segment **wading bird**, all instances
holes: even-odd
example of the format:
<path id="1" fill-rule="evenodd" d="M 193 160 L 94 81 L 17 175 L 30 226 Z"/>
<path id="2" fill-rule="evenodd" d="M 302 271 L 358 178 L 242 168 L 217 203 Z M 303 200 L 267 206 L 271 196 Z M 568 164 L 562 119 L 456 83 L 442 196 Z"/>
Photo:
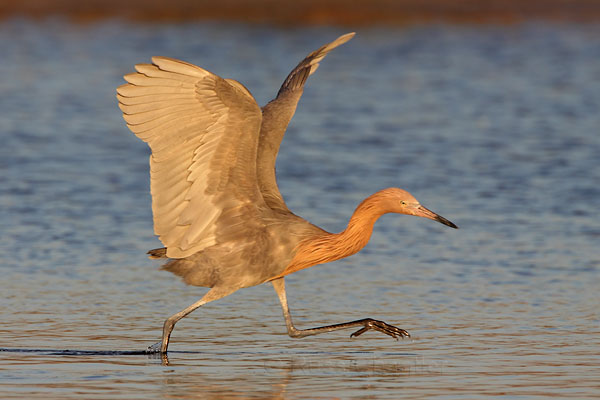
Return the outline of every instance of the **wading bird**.
<path id="1" fill-rule="evenodd" d="M 397 213 L 425 217 L 455 228 L 454 224 L 424 207 L 407 191 L 397 188 L 384 189 L 368 197 L 356 208 L 345 230 L 339 233 L 330 233 L 293 214 L 286 205 L 276 183 L 275 163 L 280 144 L 302 94 L 305 82 L 329 52 L 352 38 L 355 33 L 349 33 L 309 54 L 286 78 L 275 99 L 261 109 L 249 91 L 238 81 L 223 78 L 192 64 L 164 57 L 152 57 L 152 64 L 136 64 L 137 72 L 123 76 L 128 83 L 116 89 L 119 105 L 130 130 L 149 145 L 152 152 L 150 159 L 152 206 L 155 232 L 165 247 L 148 251 L 150 258 L 171 258 L 162 268 L 181 277 L 187 284 L 211 288 L 201 299 L 164 321 L 162 341 L 150 347 L 150 351 L 166 353 L 171 332 L 178 321 L 199 307 L 243 288 L 271 281 L 280 300 L 289 336 L 296 338 L 353 327 L 361 327 L 350 336 L 358 336 L 369 330 L 376 330 L 395 338 L 409 336 L 407 331 L 371 318 L 310 329 L 297 329 L 293 324 L 286 298 L 284 276 L 303 269 L 347 257 L 360 251 L 368 242 L 375 222 L 382 214 Z"/>

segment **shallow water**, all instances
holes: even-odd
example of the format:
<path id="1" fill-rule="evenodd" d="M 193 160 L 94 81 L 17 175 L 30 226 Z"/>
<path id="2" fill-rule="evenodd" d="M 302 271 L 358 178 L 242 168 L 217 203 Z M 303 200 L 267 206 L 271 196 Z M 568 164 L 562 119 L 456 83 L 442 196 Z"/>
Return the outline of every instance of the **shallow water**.
<path id="1" fill-rule="evenodd" d="M 297 340 L 288 338 L 276 295 L 269 284 L 243 290 L 201 309 L 180 322 L 173 333 L 168 366 L 159 358 L 137 353 L 159 339 L 163 319 L 197 300 L 206 289 L 187 287 L 145 257 L 145 250 L 161 245 L 152 233 L 146 146 L 127 130 L 116 105 L 115 89 L 135 63 L 147 62 L 152 54 L 181 58 L 244 83 L 262 105 L 274 95 L 286 74 L 303 56 L 343 31 L 321 28 L 287 30 L 227 24 L 138 25 L 116 21 L 77 26 L 62 20 L 0 22 L 0 139 L 0 267 L 2 274 L 0 345 L 0 392 L 3 398 L 367 398 L 596 397 L 600 395 L 599 239 L 600 171 L 600 29 L 599 25 L 534 24 L 474 27 L 429 25 L 399 29 L 367 29 L 329 56 L 310 79 L 277 161 L 280 185 L 291 210 L 328 230 L 340 231 L 359 200 L 382 187 L 399 186 L 411 191 L 422 203 L 462 227 L 456 231 L 428 220 L 389 215 L 379 220 L 370 244 L 355 257 L 295 273 L 286 280 L 290 307 L 300 329 L 372 316 L 407 329 L 413 337 L 399 341 L 371 331 L 353 340 L 343 331 Z"/>

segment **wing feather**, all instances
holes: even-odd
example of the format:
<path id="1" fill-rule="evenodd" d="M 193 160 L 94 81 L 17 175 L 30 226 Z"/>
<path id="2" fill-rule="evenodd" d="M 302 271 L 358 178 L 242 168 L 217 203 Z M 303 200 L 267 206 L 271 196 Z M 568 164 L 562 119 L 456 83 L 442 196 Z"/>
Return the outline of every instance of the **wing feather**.
<path id="1" fill-rule="evenodd" d="M 302 95 L 304 85 L 308 77 L 317 70 L 319 63 L 330 51 L 351 39 L 355 33 L 348 33 L 312 52 L 305 58 L 292 70 L 283 83 L 276 98 L 262 108 L 263 118 L 260 135 L 257 165 L 257 176 L 260 190 L 266 203 L 271 209 L 289 212 L 277 185 L 275 173 L 275 164 L 280 145 L 288 125 L 295 112 L 297 104 Z"/>
<path id="2" fill-rule="evenodd" d="M 167 248 L 167 258 L 182 258 L 222 241 L 218 229 L 219 221 L 225 214 L 228 224 L 245 227 L 251 214 L 264 205 L 256 180 L 256 157 L 261 119 L 261 112 L 250 92 L 238 82 L 221 78 L 201 68 L 185 62 L 165 57 L 152 57 L 152 64 L 138 64 L 135 73 L 124 75 L 127 83 L 117 89 L 119 105 L 130 130 L 149 145 L 152 151 L 150 158 L 151 188 L 155 232 Z"/>
<path id="3" fill-rule="evenodd" d="M 182 61 L 166 57 L 156 56 L 152 58 L 152 62 L 155 66 L 161 70 L 169 72 L 177 73 L 183 75 L 191 77 L 201 78 L 210 77 L 216 78 L 217 76 L 204 69 L 192 64 Z"/>
<path id="4" fill-rule="evenodd" d="M 119 104 L 121 110 L 125 113 L 129 114 L 133 114 L 150 111 L 159 110 L 163 108 L 168 107 L 180 105 L 194 105 L 196 104 L 195 100 L 191 99 L 184 99 L 175 99 L 159 101 L 145 103 L 132 105 L 123 104 Z"/>
<path id="5" fill-rule="evenodd" d="M 168 86 L 138 86 L 134 84 L 126 85 L 120 87 L 119 93 L 124 96 L 129 97 L 134 97 L 147 95 L 166 94 L 185 94 L 189 93 L 189 88 Z"/>
<path id="6" fill-rule="evenodd" d="M 174 75 L 173 78 L 169 77 L 170 78 L 151 77 L 138 73 L 132 73 L 124 76 L 125 80 L 130 83 L 137 86 L 152 86 L 175 87 L 194 88 L 194 84 L 190 82 L 184 82 L 175 78 L 182 75 Z"/>
<path id="7" fill-rule="evenodd" d="M 183 99 L 190 100 L 189 94 L 184 93 L 182 94 L 166 94 L 152 95 L 133 97 L 129 97 L 123 96 L 119 94 L 117 97 L 121 106 L 124 105 L 130 105 L 145 104 L 157 101 L 171 101 Z M 127 86 L 127 84 L 121 86 Z"/>
<path id="8" fill-rule="evenodd" d="M 182 82 L 194 84 L 197 82 L 198 78 L 194 76 L 190 76 L 178 73 L 162 70 L 157 66 L 153 64 L 139 64 L 135 66 L 136 71 L 148 77 L 171 79 L 176 80 Z"/>
<path id="9" fill-rule="evenodd" d="M 127 115 L 125 118 L 126 122 L 131 125 L 139 125 L 147 122 L 156 121 L 170 121 L 180 117 L 190 117 L 190 112 L 196 109 L 198 105 L 192 104 L 187 104 L 185 105 L 178 105 L 171 107 L 165 107 L 150 111 L 138 112 L 134 114 Z"/>
<path id="10" fill-rule="evenodd" d="M 278 97 L 286 91 L 302 88 L 308 77 L 318 69 L 319 63 L 330 51 L 347 42 L 355 36 L 353 32 L 344 35 L 312 52 L 295 67 L 285 80 L 278 93 Z"/>

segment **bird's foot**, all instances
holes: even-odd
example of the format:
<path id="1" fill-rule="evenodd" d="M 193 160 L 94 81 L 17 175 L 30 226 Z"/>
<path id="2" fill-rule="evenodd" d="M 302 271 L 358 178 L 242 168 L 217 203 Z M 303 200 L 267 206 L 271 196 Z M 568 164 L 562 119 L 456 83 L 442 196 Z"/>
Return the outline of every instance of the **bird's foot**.
<path id="1" fill-rule="evenodd" d="M 149 353 L 160 353 L 161 351 L 162 342 L 158 342 L 148 347 L 146 351 Z"/>
<path id="2" fill-rule="evenodd" d="M 371 329 L 381 332 L 392 337 L 397 340 L 399 338 L 410 337 L 410 334 L 405 330 L 386 323 L 385 322 L 368 318 L 364 320 L 364 327 L 355 332 L 351 334 L 351 337 L 356 337 Z"/>
<path id="3" fill-rule="evenodd" d="M 159 358 L 162 360 L 162 364 L 166 366 L 167 365 L 169 365 L 169 360 L 166 351 L 163 352 L 161 348 L 162 346 L 162 342 L 158 342 L 148 347 L 146 351 L 150 358 Z"/>

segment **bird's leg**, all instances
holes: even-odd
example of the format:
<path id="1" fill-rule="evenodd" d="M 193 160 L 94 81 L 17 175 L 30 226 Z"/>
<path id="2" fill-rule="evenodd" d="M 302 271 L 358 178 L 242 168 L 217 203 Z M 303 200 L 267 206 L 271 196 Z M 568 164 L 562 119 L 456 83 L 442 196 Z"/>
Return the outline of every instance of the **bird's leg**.
<path id="1" fill-rule="evenodd" d="M 226 296 L 234 291 L 215 287 L 210 290 L 198 301 L 189 306 L 183 310 L 171 316 L 164 322 L 162 340 L 147 348 L 149 352 L 166 354 L 171 333 L 173 330 L 175 325 L 178 321 L 206 303 L 219 299 Z"/>
<path id="2" fill-rule="evenodd" d="M 396 339 L 406 337 L 410 337 L 409 333 L 403 329 L 398 328 L 387 323 L 369 318 L 343 323 L 308 329 L 300 330 L 294 327 L 288 305 L 286 296 L 284 279 L 283 277 L 272 281 L 273 285 L 281 303 L 289 337 L 300 338 L 312 335 L 354 327 L 361 326 L 359 330 L 351 334 L 351 337 L 356 337 L 371 329 L 384 333 Z"/>
<path id="3" fill-rule="evenodd" d="M 163 325 L 163 329 L 162 340 L 158 342 L 153 345 L 148 347 L 148 351 L 155 352 L 166 353 L 171 333 L 173 330 L 176 323 L 187 315 L 206 303 L 207 302 L 202 299 L 183 310 L 177 313 L 166 319 Z"/>

